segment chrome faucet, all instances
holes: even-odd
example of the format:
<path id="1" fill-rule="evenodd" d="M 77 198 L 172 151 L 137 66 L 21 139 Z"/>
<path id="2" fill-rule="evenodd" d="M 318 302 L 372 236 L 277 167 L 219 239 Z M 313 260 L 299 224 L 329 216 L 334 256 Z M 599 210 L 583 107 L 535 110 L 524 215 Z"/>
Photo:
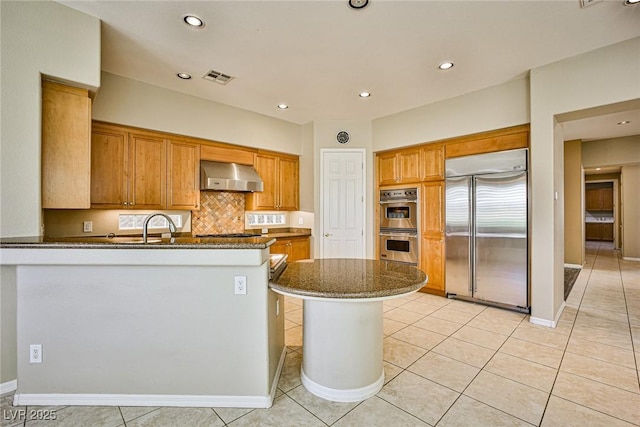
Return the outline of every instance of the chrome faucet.
<path id="1" fill-rule="evenodd" d="M 173 238 L 173 233 L 177 232 L 177 229 L 174 223 L 169 216 L 163 213 L 153 213 L 146 217 L 143 224 L 143 243 L 145 244 L 147 243 L 148 225 L 151 219 L 156 216 L 161 216 L 165 218 L 168 222 L 169 226 L 169 230 L 172 238 Z"/>

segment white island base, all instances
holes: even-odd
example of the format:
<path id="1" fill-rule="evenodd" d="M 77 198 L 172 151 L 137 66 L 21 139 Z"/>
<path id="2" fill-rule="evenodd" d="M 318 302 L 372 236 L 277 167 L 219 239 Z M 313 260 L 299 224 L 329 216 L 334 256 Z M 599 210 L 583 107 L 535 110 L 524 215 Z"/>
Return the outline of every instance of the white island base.
<path id="1" fill-rule="evenodd" d="M 361 401 L 373 396 L 380 391 L 384 383 L 383 356 L 383 312 L 382 301 L 329 301 L 304 299 L 304 329 L 303 364 L 301 370 L 302 383 L 308 391 L 324 399 L 340 402 L 352 402 Z"/>

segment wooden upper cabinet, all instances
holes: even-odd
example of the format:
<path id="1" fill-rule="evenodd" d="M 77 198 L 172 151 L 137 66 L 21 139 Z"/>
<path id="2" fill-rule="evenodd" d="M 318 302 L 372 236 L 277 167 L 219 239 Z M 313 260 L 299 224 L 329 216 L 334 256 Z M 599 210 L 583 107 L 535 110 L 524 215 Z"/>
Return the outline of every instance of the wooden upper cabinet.
<path id="1" fill-rule="evenodd" d="M 198 210 L 200 202 L 200 145 L 191 143 L 173 141 L 169 141 L 168 145 L 167 172 L 167 209 Z"/>
<path id="2" fill-rule="evenodd" d="M 509 128 L 486 132 L 479 134 L 470 135 L 453 139 L 446 142 L 445 154 L 447 158 L 457 157 L 478 154 L 525 148 L 529 146 L 529 125 L 522 125 Z"/>
<path id="3" fill-rule="evenodd" d="M 601 187 L 599 188 L 590 188 L 585 191 L 585 206 L 587 211 L 613 211 L 613 187 Z"/>
<path id="4" fill-rule="evenodd" d="M 422 166 L 422 172 L 421 177 L 423 181 L 440 180 L 444 179 L 444 144 L 430 144 L 424 147 L 423 147 L 421 152 L 422 158 L 421 164 Z"/>
<path id="5" fill-rule="evenodd" d="M 387 185 L 393 185 L 398 183 L 398 178 L 399 174 L 398 169 L 398 164 L 397 157 L 396 153 L 385 153 L 383 154 L 378 154 L 377 158 L 378 168 L 378 181 L 380 186 Z"/>
<path id="6" fill-rule="evenodd" d="M 128 133 L 122 130 L 94 125 L 91 136 L 91 208 L 114 209 L 128 208 L 128 166 L 129 162 L 128 149 Z"/>
<path id="7" fill-rule="evenodd" d="M 85 209 L 90 207 L 91 151 L 91 103 L 86 90 L 47 81 L 42 81 L 42 92 L 42 207 L 54 209 Z"/>
<path id="8" fill-rule="evenodd" d="M 246 210 L 289 210 L 294 211 L 299 209 L 299 161 L 298 157 L 266 154 L 261 153 L 256 156 L 254 165 L 264 184 L 264 188 L 262 192 L 248 193 L 246 197 Z"/>
<path id="9" fill-rule="evenodd" d="M 279 188 L 279 200 L 278 209 L 283 210 L 295 211 L 299 209 L 299 162 L 298 158 L 278 158 L 278 170 L 279 176 L 278 180 Z"/>
<path id="10" fill-rule="evenodd" d="M 251 151 L 234 148 L 208 145 L 202 145 L 201 150 L 201 160 L 207 160 L 228 163 L 235 163 L 249 165 L 254 165 L 255 157 L 255 153 Z"/>
<path id="11" fill-rule="evenodd" d="M 378 163 L 378 182 L 380 186 L 407 183 L 421 182 L 421 160 L 422 156 L 420 148 L 411 148 L 377 155 Z"/>
<path id="12" fill-rule="evenodd" d="M 129 141 L 129 192 L 128 203 L 130 208 L 141 209 L 166 209 L 166 170 L 167 166 L 166 157 L 167 146 L 165 138 L 157 138 L 145 135 L 130 134 Z"/>

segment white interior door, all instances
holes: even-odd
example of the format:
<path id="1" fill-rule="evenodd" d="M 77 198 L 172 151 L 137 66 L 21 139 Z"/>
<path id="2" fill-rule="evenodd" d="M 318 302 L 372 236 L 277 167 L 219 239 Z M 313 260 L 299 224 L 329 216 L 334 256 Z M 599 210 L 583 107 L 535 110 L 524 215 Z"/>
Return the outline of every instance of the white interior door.
<path id="1" fill-rule="evenodd" d="M 364 150 L 335 149 L 337 150 L 321 150 L 321 213 L 321 258 L 365 258 L 364 227 Z"/>

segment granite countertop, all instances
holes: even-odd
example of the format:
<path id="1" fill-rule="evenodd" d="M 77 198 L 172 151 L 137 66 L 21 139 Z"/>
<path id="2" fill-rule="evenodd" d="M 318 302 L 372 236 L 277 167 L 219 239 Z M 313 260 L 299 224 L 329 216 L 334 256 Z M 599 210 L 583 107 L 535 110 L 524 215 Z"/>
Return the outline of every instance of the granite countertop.
<path id="1" fill-rule="evenodd" d="M 33 249 L 42 248 L 87 249 L 266 249 L 275 242 L 275 238 L 271 237 L 219 238 L 201 238 L 187 237 L 163 238 L 152 236 L 148 237 L 148 243 L 144 244 L 141 237 L 132 236 L 128 237 L 28 237 L 0 238 L 0 248 L 29 248 Z"/>
<path id="2" fill-rule="evenodd" d="M 614 219 L 612 218 L 599 218 L 601 219 L 595 218 L 586 218 L 585 221 L 587 223 L 614 223 Z"/>
<path id="3" fill-rule="evenodd" d="M 262 234 L 262 236 L 267 237 L 281 238 L 294 237 L 307 237 L 311 236 L 311 229 L 299 228 L 288 228 L 281 229 L 275 228 L 273 229 L 269 229 L 269 232 L 265 234 Z"/>
<path id="4" fill-rule="evenodd" d="M 273 290 L 301 297 L 306 297 L 328 299 L 363 299 L 382 298 L 405 294 L 416 291 L 425 285 L 427 277 L 422 271 L 412 266 L 399 263 L 366 259 L 317 259 L 300 261 L 288 264 L 286 270 L 270 286 Z"/>

